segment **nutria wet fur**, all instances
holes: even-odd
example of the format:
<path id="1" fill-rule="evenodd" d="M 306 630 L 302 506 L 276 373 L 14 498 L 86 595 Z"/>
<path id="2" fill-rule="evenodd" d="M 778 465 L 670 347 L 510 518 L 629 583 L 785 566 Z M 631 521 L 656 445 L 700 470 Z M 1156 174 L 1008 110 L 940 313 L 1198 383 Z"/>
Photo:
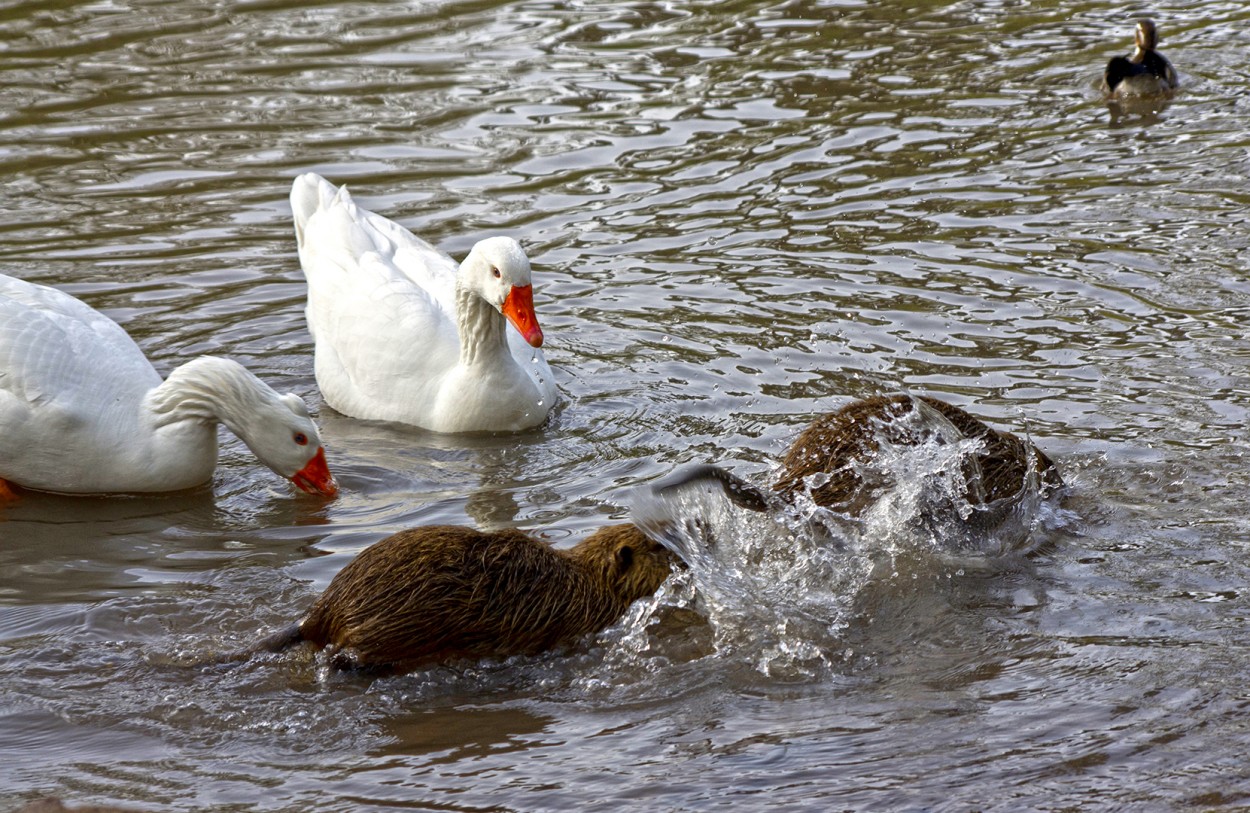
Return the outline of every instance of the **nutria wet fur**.
<path id="1" fill-rule="evenodd" d="M 921 404 L 935 411 L 938 425 L 944 418 L 960 437 L 980 441 L 980 451 L 965 458 L 963 468 L 967 486 L 965 495 L 970 503 L 980 505 L 1019 494 L 1031 472 L 1036 471 L 1043 496 L 1064 485 L 1055 463 L 1036 446 L 1011 433 L 995 430 L 963 409 L 927 396 L 894 395 L 874 397 L 854 402 L 834 412 L 816 418 L 796 439 L 782 460 L 782 470 L 772 489 L 789 501 L 807 489 L 806 478 L 816 474 L 825 474 L 829 478 L 811 489 L 811 497 L 818 505 L 857 515 L 874 502 L 877 483 L 865 482 L 859 463 L 873 459 L 884 439 L 893 444 L 910 445 L 922 442 L 925 422 L 905 420 Z"/>
<path id="2" fill-rule="evenodd" d="M 616 621 L 635 600 L 653 594 L 670 574 L 673 556 L 630 523 L 602 528 L 571 549 L 560 550 L 517 530 L 486 532 L 459 526 L 430 526 L 403 531 L 372 545 L 338 573 L 299 627 L 273 635 L 262 645 L 275 651 L 304 639 L 334 652 L 332 662 L 339 667 L 398 672 L 450 657 L 478 657 L 536 653 L 602 629 Z"/>

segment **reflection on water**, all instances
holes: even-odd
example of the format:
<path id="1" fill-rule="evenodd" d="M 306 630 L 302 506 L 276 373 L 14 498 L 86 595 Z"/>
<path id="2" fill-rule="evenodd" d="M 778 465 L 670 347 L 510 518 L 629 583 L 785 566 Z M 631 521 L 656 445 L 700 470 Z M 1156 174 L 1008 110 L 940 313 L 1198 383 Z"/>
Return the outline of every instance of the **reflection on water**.
<path id="1" fill-rule="evenodd" d="M 0 811 L 42 795 L 168 809 L 370 810 L 406 806 L 527 809 L 714 808 L 766 794 L 773 808 L 1216 806 L 1245 799 L 1243 703 L 1247 455 L 1250 138 L 1243 3 L 1182 0 L 1150 9 L 1185 85 L 1165 108 L 1134 112 L 1106 105 L 1092 88 L 1139 11 L 1090 2 L 591 2 L 158 4 L 13 2 L 1 10 L 0 251 L 6 273 L 64 289 L 120 321 L 163 373 L 198 353 L 228 355 L 314 406 L 342 493 L 332 504 L 306 500 L 265 471 L 228 435 L 212 487 L 167 497 L 99 500 L 36 495 L 0 509 L 0 743 Z M 676 577 L 618 626 L 563 654 L 497 663 L 454 664 L 380 681 L 324 674 L 312 656 L 265 656 L 232 665 L 204 665 L 297 617 L 356 552 L 401 527 L 446 522 L 535 529 L 565 547 L 603 523 L 627 518 L 631 492 L 687 462 L 717 462 L 761 483 L 801 425 L 851 398 L 898 391 L 934 394 L 1028 437 L 1059 462 L 1071 491 L 1063 510 L 1026 526 L 1033 557 L 933 553 L 906 498 L 867 524 L 841 529 L 844 545 L 803 548 L 805 537 L 714 503 L 700 506 L 725 555 Z M 491 233 L 520 238 L 534 263 L 535 301 L 562 400 L 544 428 L 518 436 L 452 438 L 341 417 L 323 405 L 314 380 L 286 192 L 299 172 L 316 171 L 458 257 Z"/>

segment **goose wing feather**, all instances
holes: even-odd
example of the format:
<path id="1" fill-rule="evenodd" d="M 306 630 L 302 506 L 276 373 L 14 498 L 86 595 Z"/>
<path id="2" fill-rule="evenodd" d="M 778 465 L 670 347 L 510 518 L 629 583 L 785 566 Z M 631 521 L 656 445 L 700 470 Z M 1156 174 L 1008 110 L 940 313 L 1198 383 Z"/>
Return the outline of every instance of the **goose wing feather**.
<path id="1" fill-rule="evenodd" d="M 358 208 L 344 191 L 325 200 L 327 195 L 317 195 L 318 210 L 297 219 L 300 257 L 308 283 L 307 321 L 314 339 L 318 380 L 330 404 L 347 414 L 361 414 L 366 405 L 401 400 L 408 403 L 430 403 L 436 394 L 443 372 L 456 366 L 460 344 L 452 313 L 455 265 L 442 254 L 449 268 L 425 267 L 432 251 L 422 251 L 423 242 L 402 230 L 379 217 Z M 421 336 L 420 347 L 402 337 Z"/>
<path id="2" fill-rule="evenodd" d="M 94 458 L 125 443 L 136 428 L 135 405 L 162 379 L 121 326 L 74 298 L 57 290 L 0 275 L 0 460 L 15 470 L 56 469 L 62 454 L 68 461 Z"/>

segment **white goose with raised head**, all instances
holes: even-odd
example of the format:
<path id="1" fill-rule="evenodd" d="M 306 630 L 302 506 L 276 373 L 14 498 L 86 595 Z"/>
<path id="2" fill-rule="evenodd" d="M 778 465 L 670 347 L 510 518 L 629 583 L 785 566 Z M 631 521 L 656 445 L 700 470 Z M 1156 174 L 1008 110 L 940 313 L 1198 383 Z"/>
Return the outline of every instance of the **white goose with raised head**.
<path id="1" fill-rule="evenodd" d="M 437 432 L 518 431 L 542 424 L 556 400 L 556 386 L 542 351 L 543 336 L 534 311 L 530 263 L 517 241 L 504 236 L 479 241 L 458 268 L 451 258 L 397 224 L 357 206 L 348 193 L 310 172 L 295 179 L 291 196 L 300 261 L 308 283 L 307 322 L 314 339 L 316 380 L 329 405 L 352 417 L 406 423 Z"/>

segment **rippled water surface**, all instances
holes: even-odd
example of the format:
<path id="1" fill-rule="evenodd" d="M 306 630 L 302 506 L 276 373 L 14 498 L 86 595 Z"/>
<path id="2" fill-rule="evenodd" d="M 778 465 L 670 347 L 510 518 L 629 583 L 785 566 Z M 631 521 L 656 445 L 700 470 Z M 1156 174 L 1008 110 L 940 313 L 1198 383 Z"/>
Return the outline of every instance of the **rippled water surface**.
<path id="1" fill-rule="evenodd" d="M 1188 0 L 1144 6 L 1069 0 L 702 2 L 100 2 L 0 3 L 0 256 L 3 272 L 70 291 L 123 324 L 163 372 L 200 353 L 228 355 L 314 406 L 343 494 L 328 504 L 296 494 L 228 435 L 212 487 L 155 499 L 26 496 L 0 511 L 0 810 L 46 796 L 154 810 L 659 810 L 1215 808 L 1249 805 L 1247 413 L 1250 408 L 1250 111 L 1245 4 Z M 219 667 L 211 659 L 296 618 L 356 552 L 397 529 L 436 521 L 540 530 L 561 546 L 629 513 L 636 488 L 687 462 L 716 461 L 761 484 L 801 425 L 851 398 L 899 391 L 937 395 L 1029 436 L 1063 468 L 1071 494 L 1030 523 L 1034 555 L 951 555 L 885 517 L 842 546 L 791 539 L 718 503 L 682 506 L 735 544 L 672 580 L 616 627 L 564 654 L 371 679 L 330 674 L 309 654 L 287 653 Z M 483 235 L 517 236 L 534 262 L 538 311 L 562 401 L 544 428 L 516 436 L 445 437 L 336 415 L 317 392 L 286 193 L 300 172 L 315 170 L 459 258 Z M 1105 60 L 1130 49 L 1133 15 L 1153 15 L 1185 89 L 1163 110 L 1110 110 L 1093 88 Z"/>

